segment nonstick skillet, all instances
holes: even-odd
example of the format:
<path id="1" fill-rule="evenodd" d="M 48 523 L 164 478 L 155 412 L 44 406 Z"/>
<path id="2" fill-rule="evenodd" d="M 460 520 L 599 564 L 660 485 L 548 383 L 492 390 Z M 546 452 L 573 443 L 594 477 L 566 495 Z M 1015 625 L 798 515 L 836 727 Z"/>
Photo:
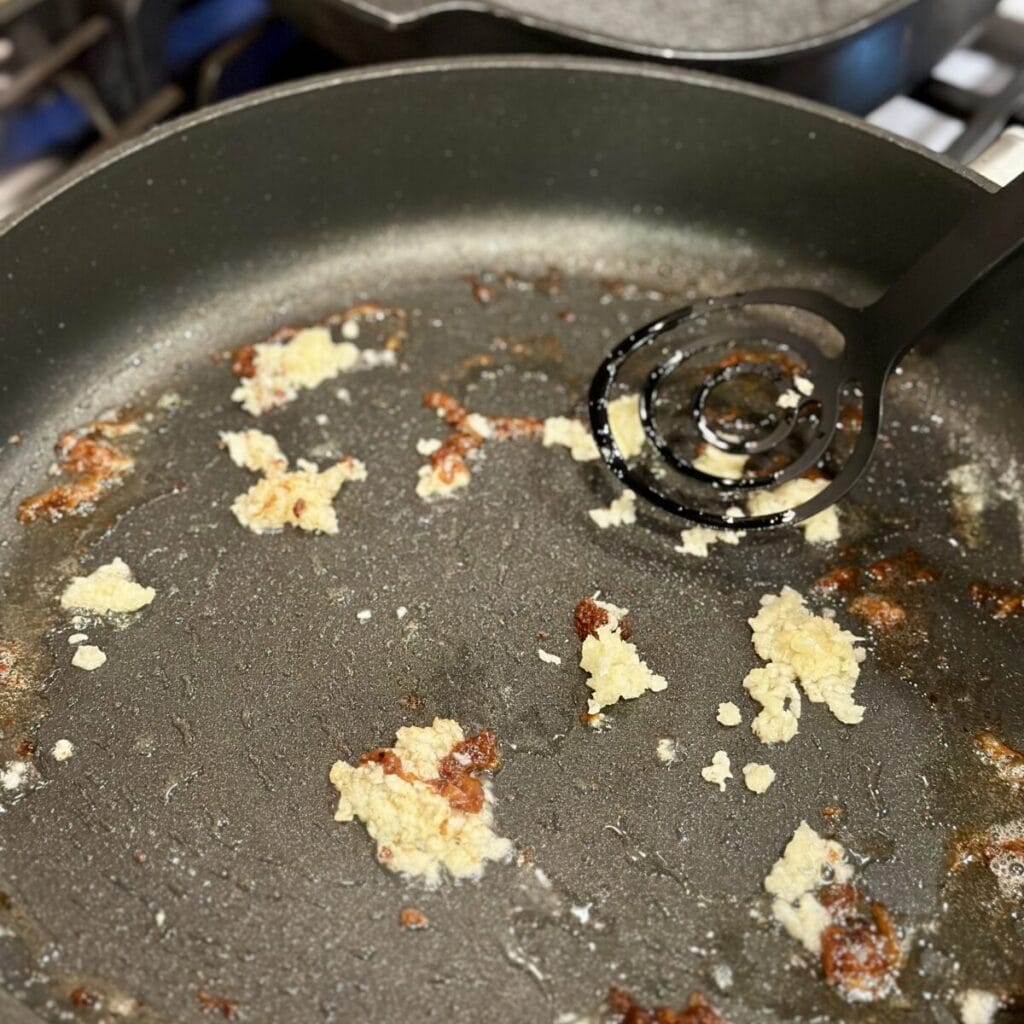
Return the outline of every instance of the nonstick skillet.
<path id="1" fill-rule="evenodd" d="M 1015 258 L 956 308 L 892 383 L 886 436 L 869 474 L 843 505 L 841 543 L 810 548 L 798 532 L 755 536 L 704 561 L 675 553 L 679 525 L 641 507 L 635 526 L 598 531 L 585 513 L 618 493 L 608 473 L 526 440 L 488 448 L 458 498 L 428 505 L 415 496 L 418 439 L 439 433 L 422 391 L 441 387 L 483 413 L 545 416 L 578 412 L 596 362 L 626 331 L 690 297 L 767 284 L 811 284 L 849 302 L 866 301 L 992 186 L 905 143 L 803 102 L 710 78 L 612 62 L 524 58 L 434 63 L 340 74 L 257 96 L 162 129 L 52 193 L 0 233 L 0 611 L 0 636 L 18 655 L 3 695 L 3 759 L 32 762 L 30 784 L 2 795 L 0 861 L 4 1019 L 206 1021 L 223 1012 L 250 1021 L 451 1020 L 555 1021 L 593 1017 L 612 983 L 673 1006 L 702 990 L 728 1021 L 952 1021 L 964 989 L 1015 992 L 1024 971 L 1019 907 L 981 862 L 953 872 L 947 860 L 959 837 L 1021 816 L 1020 797 L 976 753 L 977 732 L 1024 744 L 1020 619 L 970 598 L 1021 581 L 1022 266 Z M 497 733 L 505 764 L 495 778 L 496 828 L 521 854 L 473 882 L 427 891 L 383 870 L 361 825 L 335 823 L 328 769 L 439 715 Z M 761 882 L 801 819 L 845 843 L 868 893 L 891 909 L 907 948 L 899 995 L 878 1005 L 847 1005 L 822 980 L 819 966 L 772 923 Z M 793 743 L 766 749 L 751 734 L 742 677 L 757 664 L 746 619 L 782 585 L 794 586 L 869 638 L 857 697 L 868 707 L 863 724 L 846 728 L 810 704 Z M 331 382 L 256 422 L 233 403 L 226 350 L 368 299 L 406 311 L 399 363 Z M 274 433 L 291 456 L 359 455 L 369 475 L 338 498 L 339 535 L 252 535 L 230 516 L 230 501 L 252 482 L 217 446 L 218 431 L 256 426 Z M 129 439 L 137 469 L 87 517 L 23 525 L 14 518 L 19 499 L 44 487 L 57 435 L 114 408 L 142 417 L 146 432 Z M 610 710 L 611 729 L 596 732 L 578 721 L 587 697 L 571 615 L 577 599 L 596 590 L 630 610 L 637 646 L 670 687 Z M 56 601 L 69 576 L 121 556 L 158 597 L 125 628 L 89 627 L 109 662 L 91 674 L 70 666 L 72 625 Z M 910 550 L 940 578 L 903 596 L 903 628 L 877 636 L 815 582 L 841 565 L 866 566 Z M 723 747 L 734 762 L 770 761 L 779 779 L 765 795 L 707 785 L 699 771 Z M 945 475 L 968 463 L 988 482 L 984 509 L 966 516 Z M 746 724 L 727 731 L 714 722 L 718 702 L 740 703 Z M 430 918 L 428 930 L 402 930 L 398 915 L 411 905 Z M 677 738 L 678 760 L 667 768 L 654 753 L 660 738 Z M 64 737 L 77 751 L 60 764 L 48 752 Z M 540 662 L 537 645 L 562 656 L 561 667 Z"/>

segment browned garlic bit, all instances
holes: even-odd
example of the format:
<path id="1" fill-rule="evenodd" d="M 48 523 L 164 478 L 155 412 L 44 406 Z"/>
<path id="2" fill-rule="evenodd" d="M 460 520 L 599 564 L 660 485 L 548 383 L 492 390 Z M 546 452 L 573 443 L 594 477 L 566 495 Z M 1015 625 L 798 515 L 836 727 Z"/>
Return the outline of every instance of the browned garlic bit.
<path id="1" fill-rule="evenodd" d="M 586 683 L 594 693 L 587 703 L 592 725 L 600 722 L 602 709 L 619 701 L 634 699 L 649 691 L 659 692 L 667 687 L 667 680 L 653 672 L 640 658 L 635 645 L 629 642 L 630 631 L 624 620 L 629 611 L 593 598 L 584 598 L 578 603 L 575 614 L 575 627 L 582 644 L 580 666 L 590 675 Z"/>
<path id="2" fill-rule="evenodd" d="M 102 496 L 121 483 L 134 467 L 134 459 L 112 442 L 121 437 L 138 432 L 141 428 L 135 420 L 126 418 L 97 420 L 62 434 L 54 448 L 58 460 L 52 472 L 76 478 L 70 483 L 57 485 L 21 501 L 17 515 L 19 522 L 30 523 L 42 518 L 54 523 L 67 515 L 82 515 L 88 513 Z"/>
<path id="3" fill-rule="evenodd" d="M 368 320 L 380 320 L 388 316 L 398 317 L 399 329 L 393 337 L 404 336 L 404 314 L 396 310 L 387 310 L 375 302 L 366 302 L 333 315 L 319 324 L 302 328 L 284 327 L 264 342 L 240 347 L 232 353 L 231 371 L 240 381 L 232 393 L 232 399 L 253 416 L 258 416 L 294 401 L 300 390 L 313 389 L 344 372 L 381 366 L 394 366 L 397 362 L 395 346 L 378 350 L 358 348 L 352 341 L 360 336 L 360 324 Z M 331 334 L 334 327 L 338 328 L 343 340 L 335 342 Z"/>
<path id="4" fill-rule="evenodd" d="M 457 721 L 435 718 L 432 727 L 400 727 L 393 748 L 380 748 L 363 755 L 356 766 L 338 760 L 331 769 L 330 779 L 340 795 L 334 820 L 348 822 L 358 817 L 376 842 L 378 861 L 390 870 L 411 877 L 421 877 L 431 886 L 438 885 L 446 873 L 454 878 L 480 878 L 487 861 L 508 861 L 513 851 L 512 843 L 493 831 L 493 797 L 489 784 L 476 777 L 481 772 L 492 772 L 500 765 L 493 732 L 486 731 L 467 739 Z"/>
<path id="5" fill-rule="evenodd" d="M 430 461 L 419 469 L 416 493 L 425 500 L 448 496 L 469 483 L 470 471 L 468 460 L 488 441 L 498 441 L 517 438 L 539 438 L 544 427 L 541 420 L 529 417 L 492 416 L 473 413 L 451 396 L 441 391 L 428 391 L 424 396 L 424 405 L 435 410 L 452 432 L 443 442 L 421 441 L 417 446 L 421 453 L 428 456 Z"/>

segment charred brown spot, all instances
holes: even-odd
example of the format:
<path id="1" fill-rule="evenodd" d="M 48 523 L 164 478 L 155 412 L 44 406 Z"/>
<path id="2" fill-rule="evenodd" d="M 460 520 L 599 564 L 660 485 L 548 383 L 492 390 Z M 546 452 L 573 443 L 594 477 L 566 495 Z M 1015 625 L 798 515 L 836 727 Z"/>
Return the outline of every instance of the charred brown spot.
<path id="1" fill-rule="evenodd" d="M 899 583 L 911 585 L 935 582 L 939 577 L 937 571 L 924 564 L 919 553 L 912 548 L 907 548 L 901 554 L 877 561 L 869 565 L 865 570 L 866 575 L 880 585 L 893 585 Z"/>
<path id="2" fill-rule="evenodd" d="M 135 420 L 127 419 L 95 421 L 61 435 L 55 446 L 58 472 L 79 478 L 69 484 L 60 484 L 22 500 L 18 507 L 17 520 L 27 525 L 43 517 L 52 522 L 93 503 L 112 487 L 121 482 L 134 465 L 134 459 L 109 440 L 136 430 Z"/>
<path id="3" fill-rule="evenodd" d="M 402 928 L 410 930 L 418 930 L 427 928 L 429 924 L 428 919 L 424 913 L 417 909 L 410 907 L 406 907 L 401 909 L 400 916 L 400 924 Z"/>
<path id="4" fill-rule="evenodd" d="M 481 281 L 476 277 L 472 275 L 467 275 L 464 279 L 469 286 L 474 299 L 482 305 L 486 305 L 494 301 L 497 295 L 496 289 L 492 286 Z"/>
<path id="5" fill-rule="evenodd" d="M 452 396 L 442 391 L 436 390 L 431 390 L 424 393 L 423 403 L 426 407 L 440 411 L 447 425 L 458 429 L 469 414 L 468 410 Z"/>
<path id="6" fill-rule="evenodd" d="M 827 805 L 820 810 L 821 816 L 829 821 L 833 821 L 843 817 L 847 814 L 846 809 L 840 805 Z"/>
<path id="7" fill-rule="evenodd" d="M 858 890 L 850 884 L 825 886 L 819 893 L 819 898 L 834 922 L 822 932 L 822 965 L 826 979 L 844 998 L 854 1001 L 873 1001 L 883 998 L 891 992 L 901 960 L 901 949 L 898 935 L 889 913 L 881 902 L 874 901 L 867 905 Z"/>
<path id="8" fill-rule="evenodd" d="M 987 831 L 979 832 L 961 833 L 952 843 L 947 861 L 947 869 L 954 872 L 974 864 L 978 864 L 987 867 L 999 856 L 1024 857 L 1024 836 L 1014 836 L 997 838 Z"/>
<path id="9" fill-rule="evenodd" d="M 1003 586 L 994 585 L 981 581 L 976 581 L 969 584 L 968 590 L 971 600 L 980 608 L 989 611 L 993 618 L 1000 619 L 1024 613 L 1024 590 Z"/>
<path id="10" fill-rule="evenodd" d="M 804 372 L 805 366 L 782 351 L 737 349 L 727 354 L 715 363 L 701 370 L 703 375 L 749 364 L 759 365 L 774 364 L 780 368 L 783 372 L 792 376 Z"/>
<path id="11" fill-rule="evenodd" d="M 95 1007 L 98 1002 L 98 996 L 84 987 L 80 986 L 71 990 L 68 997 L 71 1005 L 77 1009 L 87 1009 Z"/>
<path id="12" fill-rule="evenodd" d="M 817 587 L 830 593 L 847 592 L 855 587 L 859 579 L 861 570 L 857 567 L 851 566 L 839 566 L 821 578 L 816 583 Z"/>
<path id="13" fill-rule="evenodd" d="M 848 610 L 863 619 L 871 629 L 877 632 L 887 632 L 906 621 L 906 612 L 901 606 L 890 600 L 875 595 L 865 594 L 856 598 L 848 604 Z"/>
<path id="14" fill-rule="evenodd" d="M 581 642 L 588 636 L 597 636 L 598 629 L 610 622 L 610 616 L 608 611 L 601 607 L 591 598 L 585 597 L 577 604 L 574 614 L 574 626 L 577 636 Z M 624 640 L 628 640 L 631 635 L 631 629 L 627 620 L 621 620 L 619 626 L 619 633 Z"/>
<path id="15" fill-rule="evenodd" d="M 415 782 L 418 777 L 405 771 L 400 757 L 392 748 L 377 748 L 362 755 L 357 765 L 361 766 L 372 763 L 380 765 L 385 774 L 393 774 L 408 782 Z"/>
<path id="16" fill-rule="evenodd" d="M 610 1010 L 618 1016 L 619 1024 L 726 1024 L 725 1020 L 702 994 L 696 992 L 692 993 L 685 1007 L 679 1010 L 666 1006 L 659 1006 L 648 1009 L 637 1003 L 631 994 L 613 985 L 608 992 L 607 1002 Z"/>
<path id="17" fill-rule="evenodd" d="M 230 370 L 233 375 L 239 378 L 252 378 L 256 372 L 255 364 L 256 350 L 254 345 L 243 345 L 231 351 L 231 359 Z"/>
<path id="18" fill-rule="evenodd" d="M 839 428 L 848 433 L 859 433 L 862 428 L 863 420 L 863 412 L 859 407 L 847 404 L 841 407 L 839 415 Z"/>
<path id="19" fill-rule="evenodd" d="M 1024 754 L 1003 742 L 991 732 L 984 731 L 975 735 L 975 742 L 981 756 L 994 766 L 999 776 L 1005 781 L 1017 784 L 1024 784 Z"/>
<path id="20" fill-rule="evenodd" d="M 35 754 L 36 748 L 36 744 L 29 737 L 22 740 L 17 748 L 17 755 L 22 758 L 28 758 Z"/>
<path id="21" fill-rule="evenodd" d="M 301 518 L 307 507 L 307 502 L 301 498 L 294 503 L 292 511 L 295 518 Z"/>
<path id="22" fill-rule="evenodd" d="M 237 1002 L 227 998 L 214 995 L 202 989 L 198 989 L 196 993 L 197 1000 L 204 1009 L 212 1009 L 218 1011 L 228 1020 L 233 1020 L 237 1012 Z"/>

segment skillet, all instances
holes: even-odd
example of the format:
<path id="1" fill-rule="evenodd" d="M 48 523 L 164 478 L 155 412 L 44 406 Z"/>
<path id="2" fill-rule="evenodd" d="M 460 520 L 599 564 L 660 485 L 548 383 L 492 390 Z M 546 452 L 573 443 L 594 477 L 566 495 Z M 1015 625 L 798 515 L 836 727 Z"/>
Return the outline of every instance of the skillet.
<path id="1" fill-rule="evenodd" d="M 634 527 L 597 531 L 585 513 L 618 493 L 604 471 L 527 441 L 489 448 L 459 498 L 427 505 L 414 495 L 417 438 L 437 436 L 438 420 L 419 403 L 424 388 L 443 387 L 481 412 L 547 416 L 579 410 L 595 362 L 626 331 L 690 297 L 770 284 L 811 285 L 852 303 L 866 301 L 991 187 L 968 172 L 825 109 L 740 84 L 635 64 L 561 58 L 493 58 L 347 72 L 264 93 L 161 129 L 53 192 L 0 234 L 0 437 L 18 436 L 0 450 L 0 638 L 15 644 L 22 687 L 4 692 L 4 759 L 29 756 L 39 780 L 5 798 L 0 824 L 5 1019 L 56 1020 L 122 1011 L 140 1021 L 201 1021 L 220 1011 L 196 993 L 233 1000 L 239 1021 L 548 1020 L 595 1014 L 612 982 L 666 1004 L 703 990 L 728 1020 L 953 1021 L 957 993 L 969 987 L 1012 990 L 1024 971 L 1019 914 L 983 866 L 950 873 L 946 860 L 957 833 L 1019 816 L 1018 798 L 976 755 L 973 735 L 987 728 L 1011 744 L 1024 742 L 1019 618 L 994 619 L 969 599 L 969 583 L 1020 584 L 1021 260 L 1015 258 L 956 308 L 892 384 L 886 436 L 870 472 L 842 507 L 844 549 L 807 547 L 799 533 L 770 533 L 700 562 L 673 552 L 680 527 L 643 508 Z M 497 830 L 515 840 L 522 863 L 491 865 L 482 882 L 424 890 L 382 870 L 361 826 L 335 824 L 328 768 L 437 715 L 497 731 L 505 765 L 495 779 Z M 854 729 L 807 705 L 796 741 L 770 750 L 753 738 L 741 679 L 757 662 L 746 623 L 761 595 L 789 584 L 806 593 L 841 561 L 867 564 L 911 547 L 941 578 L 907 598 L 904 628 L 871 638 L 857 694 L 868 713 Z M 906 937 L 900 996 L 879 1005 L 846 1005 L 822 982 L 818 966 L 772 924 L 760 882 L 801 819 L 846 844 L 871 895 L 888 905 Z M 228 398 L 234 381 L 216 354 L 367 298 L 407 311 L 401 366 L 349 376 L 350 406 L 330 383 L 256 423 Z M 358 454 L 370 476 L 338 498 L 340 534 L 252 536 L 232 519 L 228 505 L 252 480 L 217 448 L 217 431 L 255 426 L 273 432 L 290 455 Z M 14 517 L 20 499 L 44 486 L 57 435 L 111 408 L 152 414 L 133 444 L 137 470 L 87 517 L 22 525 Z M 587 697 L 570 618 L 577 599 L 596 590 L 630 610 L 638 647 L 670 688 L 610 710 L 611 729 L 595 733 L 577 720 Z M 93 674 L 70 667 L 72 625 L 55 601 L 69 576 L 121 556 L 158 596 L 128 627 L 90 626 L 109 662 Z M 779 778 L 765 796 L 703 783 L 698 770 L 722 747 L 736 764 L 770 760 Z M 999 484 L 977 523 L 957 519 L 945 473 L 970 462 Z M 727 733 L 713 719 L 724 700 L 740 703 L 746 724 Z M 399 910 L 413 904 L 432 921 L 425 932 L 400 929 Z M 497 297 L 481 305 L 464 279 L 490 272 Z M 679 760 L 667 769 L 654 755 L 658 738 L 677 737 Z M 818 596 L 847 626 L 863 628 L 838 598 Z M 561 272 L 558 291 L 501 279 L 544 280 L 551 265 Z M 61 737 L 77 747 L 64 764 L 47 753 Z M 563 664 L 540 663 L 537 633 Z M 829 804 L 847 808 L 831 825 L 819 813 Z"/>

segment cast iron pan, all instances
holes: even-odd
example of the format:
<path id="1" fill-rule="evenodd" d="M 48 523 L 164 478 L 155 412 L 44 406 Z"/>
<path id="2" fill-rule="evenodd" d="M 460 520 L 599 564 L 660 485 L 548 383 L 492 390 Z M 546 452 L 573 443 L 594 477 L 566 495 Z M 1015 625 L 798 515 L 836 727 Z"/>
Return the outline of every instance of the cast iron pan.
<path id="1" fill-rule="evenodd" d="M 161 130 L 46 198 L 0 234 L 0 437 L 21 436 L 0 449 L 0 637 L 17 642 L 27 689 L 4 693 L 3 758 L 31 757 L 41 781 L 2 800 L 0 938 L 7 1020 L 111 1019 L 111 1004 L 146 1022 L 210 1020 L 197 991 L 236 1001 L 239 1021 L 454 1020 L 548 1021 L 596 1012 L 611 982 L 675 1005 L 700 988 L 730 1021 L 952 1021 L 955 993 L 967 987 L 1011 989 L 1024 970 L 1019 916 L 983 865 L 950 874 L 945 863 L 956 829 L 986 828 L 1021 813 L 1013 794 L 975 754 L 973 734 L 987 727 L 1012 744 L 1024 741 L 1019 619 L 993 620 L 967 598 L 970 581 L 1019 582 L 1023 263 L 1016 258 L 960 305 L 892 385 L 885 444 L 843 510 L 845 551 L 807 548 L 799 534 L 772 532 L 698 562 L 672 552 L 679 525 L 643 508 L 635 527 L 597 532 L 585 513 L 617 492 L 606 472 L 529 441 L 489 449 L 459 498 L 429 506 L 415 496 L 416 440 L 439 431 L 420 394 L 442 386 L 483 412 L 548 415 L 579 409 L 593 365 L 626 330 L 691 296 L 767 284 L 805 284 L 862 302 L 954 222 L 987 186 L 966 172 L 837 115 L 745 86 L 633 64 L 534 58 L 436 63 L 342 74 L 258 96 Z M 259 422 L 292 455 L 358 454 L 370 475 L 338 498 L 341 534 L 253 536 L 227 510 L 251 479 L 217 448 L 217 430 L 257 425 L 230 401 L 231 374 L 210 356 L 293 322 L 311 321 L 365 297 L 409 311 L 402 366 L 347 377 L 351 406 L 328 384 Z M 425 891 L 381 869 L 362 826 L 335 824 L 328 768 L 437 715 L 497 731 L 506 763 L 495 779 L 497 829 L 526 853 L 519 865 L 491 865 L 482 881 Z M 729 699 L 754 712 L 739 683 L 757 662 L 746 623 L 762 594 L 788 584 L 806 592 L 841 560 L 861 564 L 914 547 L 942 579 L 906 597 L 905 628 L 872 640 L 857 693 L 868 713 L 855 729 L 806 704 L 799 737 L 777 750 L 714 723 L 716 703 Z M 888 904 L 907 940 L 900 996 L 879 1006 L 843 1004 L 769 917 L 760 881 L 802 818 L 848 845 L 868 893 Z M 136 445 L 137 471 L 88 518 L 23 526 L 14 520 L 18 499 L 43 487 L 58 432 L 126 404 L 154 416 Z M 570 618 L 577 599 L 598 589 L 631 611 L 637 645 L 670 688 L 611 710 L 612 729 L 597 734 L 577 721 L 587 696 Z M 129 627 L 90 630 L 110 660 L 91 675 L 70 667 L 69 622 L 55 600 L 71 574 L 120 555 L 159 596 Z M 994 498 L 970 540 L 953 520 L 945 472 L 969 460 L 1003 480 L 1009 499 Z M 774 765 L 780 778 L 765 796 L 707 785 L 698 772 L 716 749 Z M 490 304 L 476 302 L 464 276 L 509 270 L 531 279 L 559 266 L 561 293 L 499 285 Z M 680 760 L 668 769 L 654 757 L 658 738 L 678 737 Z M 428 931 L 402 931 L 398 912 L 412 905 L 430 918 Z M 47 753 L 59 737 L 76 743 L 76 756 L 59 765 Z M 563 664 L 538 661 L 538 631 Z M 182 396 L 179 412 L 157 408 L 166 391 Z M 819 812 L 839 803 L 848 813 L 829 824 Z M 834 598 L 842 623 L 864 629 Z"/>
<path id="2" fill-rule="evenodd" d="M 447 0 L 274 0 L 276 8 L 324 45 L 353 62 L 490 52 L 571 52 L 639 57 L 713 71 L 779 88 L 865 114 L 896 93 L 909 90 L 925 79 L 933 65 L 996 7 L 995 0 L 649 0 L 627 4 L 605 0 Z"/>

